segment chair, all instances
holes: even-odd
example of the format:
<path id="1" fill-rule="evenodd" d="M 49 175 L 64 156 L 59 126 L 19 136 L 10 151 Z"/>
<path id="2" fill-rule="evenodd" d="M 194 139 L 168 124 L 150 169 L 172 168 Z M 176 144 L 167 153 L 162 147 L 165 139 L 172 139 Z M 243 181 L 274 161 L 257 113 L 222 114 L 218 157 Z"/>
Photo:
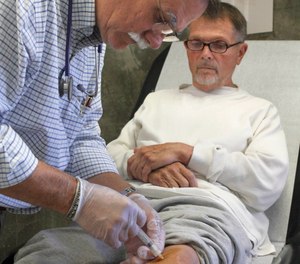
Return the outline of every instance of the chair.
<path id="1" fill-rule="evenodd" d="M 300 79 L 299 75 L 300 69 L 300 41 L 247 41 L 249 48 L 240 66 L 238 66 L 233 79 L 238 85 L 252 94 L 268 99 L 276 105 L 280 113 L 282 124 L 286 134 L 290 161 L 289 177 L 283 192 L 279 200 L 267 211 L 270 221 L 269 236 L 277 251 L 276 255 L 270 255 L 262 257 L 257 257 L 253 260 L 253 264 L 283 263 L 285 264 L 292 263 L 293 256 L 297 251 L 292 249 L 300 245 L 300 225 L 298 220 L 300 219 L 299 201 L 300 197 L 300 185 L 298 177 L 294 188 L 300 138 Z M 141 104 L 148 92 L 161 89 L 172 89 L 184 83 L 191 83 L 191 75 L 189 69 L 185 50 L 182 42 L 176 42 L 166 48 L 162 53 L 154 62 L 145 82 L 135 109 Z M 294 201 L 292 211 L 291 208 L 292 200 Z M 298 175 L 300 168 L 300 164 L 298 167 Z"/>
<path id="2" fill-rule="evenodd" d="M 298 77 L 300 70 L 300 41 L 247 41 L 249 48 L 247 53 L 241 64 L 236 70 L 234 80 L 239 86 L 253 94 L 267 99 L 273 102 L 278 108 L 281 118 L 282 124 L 286 134 L 290 161 L 290 167 L 288 181 L 280 198 L 267 212 L 270 219 L 269 237 L 275 246 L 277 251 L 276 255 L 270 255 L 262 257 L 258 257 L 253 260 L 253 264 L 294 264 L 299 263 L 300 247 L 300 163 L 298 157 L 300 138 L 300 77 Z M 191 76 L 189 70 L 185 51 L 182 42 L 177 42 L 166 48 L 162 53 L 154 62 L 152 68 L 149 72 L 136 105 L 135 110 L 139 107 L 148 93 L 160 89 L 170 89 L 178 86 L 183 83 L 191 83 Z M 13 263 L 11 256 L 4 264 Z"/>

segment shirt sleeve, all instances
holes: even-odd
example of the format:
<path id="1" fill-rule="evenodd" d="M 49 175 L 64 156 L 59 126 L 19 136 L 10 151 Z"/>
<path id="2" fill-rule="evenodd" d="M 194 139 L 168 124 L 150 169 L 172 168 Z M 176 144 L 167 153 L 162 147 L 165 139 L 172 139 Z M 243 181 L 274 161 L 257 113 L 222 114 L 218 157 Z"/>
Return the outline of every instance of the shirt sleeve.
<path id="1" fill-rule="evenodd" d="M 86 127 L 82 132 L 76 139 L 72 145 L 70 152 L 71 156 L 71 160 L 67 169 L 65 170 L 74 176 L 83 178 L 87 179 L 101 173 L 110 172 L 118 173 L 115 164 L 113 160 L 110 156 L 107 151 L 106 144 L 104 140 L 100 135 L 100 129 L 97 121 L 89 123 Z"/>
<path id="2" fill-rule="evenodd" d="M 218 183 L 227 187 L 239 197 L 247 206 L 259 211 L 264 211 L 272 205 L 279 197 L 282 191 L 286 181 L 288 173 L 288 156 L 285 136 L 280 124 L 280 120 L 277 110 L 272 104 L 268 110 L 263 119 L 254 131 L 253 136 L 249 141 L 246 150 L 242 152 L 230 152 L 225 147 L 206 142 L 206 143 L 199 142 L 194 148 L 193 154 L 189 164 L 189 167 L 205 176 L 209 182 Z"/>
<path id="3" fill-rule="evenodd" d="M 15 2 L 7 2 L 0 11 L 0 15 L 4 18 L 0 26 L 0 34 L 5 35 L 5 39 L 1 44 L 0 54 L 1 58 L 0 63 L 1 72 L 0 79 L 0 112 L 2 118 L 8 112 L 17 104 L 19 97 L 23 92 L 25 77 L 29 60 L 35 59 L 33 54 L 36 47 L 33 36 L 36 31 L 34 23 L 28 23 L 31 25 L 27 27 L 24 26 L 24 20 L 28 18 L 29 22 L 34 22 L 34 16 L 26 15 L 25 9 L 30 9 L 30 7 L 20 6 Z M 25 180 L 33 171 L 37 165 L 37 160 L 24 141 L 15 131 L 12 127 L 6 124 L 0 119 L 0 188 L 8 187 L 19 183 Z M 3 33 L 9 28 L 10 34 Z M 17 9 L 19 11 L 16 16 Z"/>
<path id="4" fill-rule="evenodd" d="M 33 171 L 36 168 L 38 161 L 36 158 L 24 142 L 14 130 L 8 125 L 2 124 L 0 127 L 0 187 L 3 188 L 11 186 L 19 183 L 25 180 Z"/>

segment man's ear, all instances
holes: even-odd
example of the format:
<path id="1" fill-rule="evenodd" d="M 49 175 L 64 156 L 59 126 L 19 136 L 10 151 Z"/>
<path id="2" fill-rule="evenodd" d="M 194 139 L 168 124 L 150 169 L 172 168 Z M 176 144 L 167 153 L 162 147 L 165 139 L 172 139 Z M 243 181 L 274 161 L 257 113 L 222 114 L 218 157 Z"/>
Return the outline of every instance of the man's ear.
<path id="1" fill-rule="evenodd" d="M 241 62 L 244 56 L 247 51 L 248 47 L 248 44 L 244 42 L 244 43 L 241 44 L 240 49 L 238 55 L 237 61 L 237 65 L 239 65 Z"/>

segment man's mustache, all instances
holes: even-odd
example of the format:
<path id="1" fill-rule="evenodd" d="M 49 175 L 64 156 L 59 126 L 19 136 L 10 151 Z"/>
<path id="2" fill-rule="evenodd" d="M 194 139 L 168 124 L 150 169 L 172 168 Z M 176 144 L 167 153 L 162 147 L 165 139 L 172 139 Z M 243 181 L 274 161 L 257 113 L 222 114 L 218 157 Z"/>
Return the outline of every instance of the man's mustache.
<path id="1" fill-rule="evenodd" d="M 205 62 L 204 63 L 200 63 L 196 65 L 198 66 L 195 68 L 200 69 L 208 69 L 217 70 L 216 64 L 215 66 L 213 63 L 209 63 Z"/>

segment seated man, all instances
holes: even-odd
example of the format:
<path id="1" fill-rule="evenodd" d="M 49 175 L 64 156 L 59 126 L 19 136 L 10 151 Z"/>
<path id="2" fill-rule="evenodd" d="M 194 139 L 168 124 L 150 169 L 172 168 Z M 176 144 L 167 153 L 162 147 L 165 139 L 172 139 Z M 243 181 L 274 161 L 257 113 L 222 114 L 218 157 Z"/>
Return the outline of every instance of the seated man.
<path id="1" fill-rule="evenodd" d="M 174 89 L 159 90 L 148 95 L 132 120 L 127 123 L 119 137 L 108 145 L 108 150 L 116 162 L 119 172 L 129 180 L 137 180 L 136 185 L 139 192 L 154 200 L 155 207 L 163 220 L 166 233 L 166 245 L 183 244 L 189 245 L 200 255 L 200 263 L 248 263 L 251 255 L 262 255 L 274 252 L 274 248 L 268 237 L 268 220 L 264 212 L 278 199 L 285 184 L 288 170 L 288 159 L 285 138 L 276 108 L 268 101 L 253 96 L 244 91 L 233 82 L 232 77 L 235 67 L 239 65 L 247 49 L 247 45 L 244 41 L 246 36 L 246 21 L 237 9 L 223 2 L 217 17 L 210 17 L 205 14 L 189 26 L 189 36 L 185 43 L 193 84 Z"/>
<path id="2" fill-rule="evenodd" d="M 222 3 L 217 14 L 211 15 L 206 13 L 189 26 L 189 35 L 185 45 L 193 80 L 191 85 L 186 85 L 176 89 L 162 90 L 150 94 L 132 119 L 123 129 L 119 137 L 108 145 L 108 150 L 115 160 L 120 173 L 134 184 L 139 192 L 151 199 L 152 204 L 162 218 L 166 234 L 164 260 L 156 259 L 148 263 L 180 263 L 184 264 L 251 263 L 252 256 L 270 254 L 275 250 L 268 237 L 268 220 L 264 212 L 277 200 L 283 189 L 287 177 L 288 159 L 285 137 L 276 108 L 268 101 L 252 96 L 234 84 L 232 77 L 235 67 L 240 64 L 247 49 L 246 39 L 246 21 L 240 12 L 230 4 Z M 17 263 L 37 263 L 38 255 L 50 256 L 54 254 L 63 254 L 63 259 L 72 257 L 80 263 L 116 263 L 127 258 L 123 263 L 146 263 L 136 256 L 124 255 L 124 250 L 115 251 L 94 240 L 77 227 L 44 231 L 36 236 L 19 251 L 15 259 Z"/>

